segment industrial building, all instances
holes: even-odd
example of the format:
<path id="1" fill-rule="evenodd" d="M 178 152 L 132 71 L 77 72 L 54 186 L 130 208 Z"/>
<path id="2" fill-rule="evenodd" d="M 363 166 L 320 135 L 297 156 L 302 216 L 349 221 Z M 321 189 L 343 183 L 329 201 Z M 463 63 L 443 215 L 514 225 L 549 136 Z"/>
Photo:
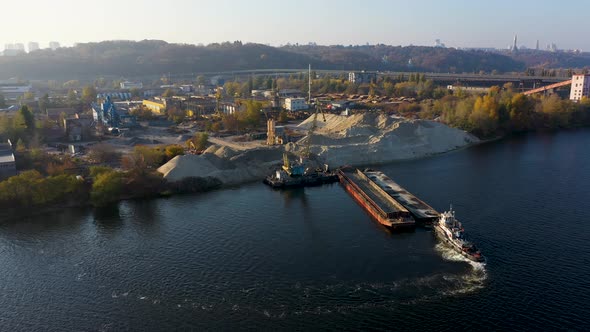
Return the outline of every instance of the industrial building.
<path id="1" fill-rule="evenodd" d="M 13 152 L 12 144 L 10 140 L 8 140 L 7 143 L 0 143 L 0 180 L 3 180 L 9 177 L 17 175 L 16 168 L 15 158 Z"/>
<path id="2" fill-rule="evenodd" d="M 134 89 L 142 89 L 143 87 L 143 86 L 142 82 L 137 82 L 125 81 L 120 83 L 120 88 L 125 90 Z"/>
<path id="3" fill-rule="evenodd" d="M 167 105 L 166 100 L 164 99 L 162 100 L 143 100 L 142 105 L 152 111 L 152 113 L 157 114 L 163 114 L 166 109 Z"/>
<path id="4" fill-rule="evenodd" d="M 17 100 L 19 97 L 32 90 L 32 85 L 29 83 L 20 82 L 16 79 L 11 79 L 5 80 L 0 81 L 0 93 L 8 100 Z"/>
<path id="5" fill-rule="evenodd" d="M 92 127 L 93 119 L 86 117 L 82 117 L 76 114 L 76 116 L 72 118 L 63 119 L 63 127 L 64 133 L 68 141 L 73 142 L 86 140 L 91 138 L 92 134 Z"/>
<path id="6" fill-rule="evenodd" d="M 349 76 L 348 78 L 349 82 L 357 84 L 369 83 L 372 81 L 376 80 L 377 75 L 376 72 L 368 72 L 363 71 L 359 72 L 349 72 Z"/>
<path id="7" fill-rule="evenodd" d="M 583 98 L 587 98 L 590 94 L 590 75 L 586 74 L 580 75 L 573 75 L 572 78 L 571 83 L 570 100 L 579 101 Z"/>
<path id="8" fill-rule="evenodd" d="M 295 111 L 307 109 L 309 108 L 305 100 L 305 98 L 286 98 L 285 101 L 285 109 L 289 110 L 290 111 Z"/>
<path id="9" fill-rule="evenodd" d="M 103 125 L 108 128 L 128 127 L 132 127 L 136 125 L 136 120 L 135 116 L 130 115 L 127 111 L 122 109 L 118 109 L 111 101 L 110 97 L 107 97 L 101 104 L 95 103 L 92 104 L 93 118 L 95 123 Z"/>

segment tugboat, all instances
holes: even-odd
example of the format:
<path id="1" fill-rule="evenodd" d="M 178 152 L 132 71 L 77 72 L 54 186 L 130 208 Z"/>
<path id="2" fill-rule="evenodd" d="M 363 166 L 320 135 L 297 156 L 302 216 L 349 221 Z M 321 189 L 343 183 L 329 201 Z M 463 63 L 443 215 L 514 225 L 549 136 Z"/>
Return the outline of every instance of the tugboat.
<path id="1" fill-rule="evenodd" d="M 466 240 L 463 225 L 455 217 L 455 212 L 451 206 L 449 211 L 443 212 L 435 223 L 434 228 L 436 234 L 441 240 L 445 242 L 462 255 L 471 260 L 477 262 L 482 262 L 486 259 L 484 257 L 474 244 Z"/>

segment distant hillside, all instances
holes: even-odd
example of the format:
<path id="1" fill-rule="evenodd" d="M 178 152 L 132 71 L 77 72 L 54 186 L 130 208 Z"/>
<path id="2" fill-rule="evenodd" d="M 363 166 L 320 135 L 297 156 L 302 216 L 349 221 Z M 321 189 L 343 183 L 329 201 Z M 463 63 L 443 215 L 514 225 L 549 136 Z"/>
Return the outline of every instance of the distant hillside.
<path id="1" fill-rule="evenodd" d="M 515 60 L 522 62 L 528 67 L 560 68 L 569 69 L 567 68 L 578 69 L 590 67 L 590 53 L 580 53 L 552 52 L 528 50 L 520 50 L 520 51 L 510 55 Z"/>
<path id="2" fill-rule="evenodd" d="M 544 65 L 555 67 L 582 67 L 590 65 L 590 55 L 586 54 L 579 55 L 560 53 L 538 52 L 532 55 L 522 52 L 512 55 L 441 48 L 411 46 L 407 47 L 381 45 L 363 46 L 296 46 L 272 47 L 259 44 L 226 43 L 203 46 L 180 44 L 170 44 L 163 41 L 104 41 L 106 42 L 80 44 L 75 47 L 53 50 L 43 50 L 16 57 L 0 57 L 0 78 L 19 77 L 26 79 L 92 79 L 98 76 L 139 77 L 165 74 L 209 72 L 255 69 L 297 69 L 306 68 L 308 64 L 317 69 L 350 70 L 381 70 L 404 71 L 453 72 L 461 73 L 466 72 L 492 71 L 505 72 L 524 71 L 526 67 Z"/>
<path id="3" fill-rule="evenodd" d="M 524 64 L 509 57 L 501 54 L 476 51 L 467 51 L 448 48 L 441 48 L 417 46 L 410 46 L 406 47 L 382 45 L 370 45 L 366 46 L 352 46 L 348 47 L 338 46 L 294 46 L 284 48 L 294 52 L 309 55 L 324 62 L 335 64 L 346 64 L 351 66 L 347 68 L 359 68 L 371 70 L 413 71 L 469 73 L 473 72 L 497 70 L 499 72 L 505 72 L 520 71 L 525 69 Z"/>

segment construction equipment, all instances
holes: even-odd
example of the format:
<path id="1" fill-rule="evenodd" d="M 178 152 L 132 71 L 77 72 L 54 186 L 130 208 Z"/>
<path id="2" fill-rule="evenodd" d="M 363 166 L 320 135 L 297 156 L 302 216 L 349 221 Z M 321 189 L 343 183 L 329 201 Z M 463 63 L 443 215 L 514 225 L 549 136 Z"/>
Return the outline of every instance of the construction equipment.
<path id="1" fill-rule="evenodd" d="M 269 119 L 267 119 L 267 145 L 274 145 L 276 144 L 275 127 L 275 120 L 271 118 Z"/>
<path id="2" fill-rule="evenodd" d="M 312 137 L 314 132 L 317 128 L 317 119 L 318 113 L 322 113 L 323 121 L 326 122 L 326 118 L 322 108 L 322 106 L 319 102 L 315 102 L 315 112 L 313 116 L 312 124 L 309 129 L 307 135 L 307 139 L 305 147 L 302 154 L 305 158 L 310 158 L 311 154 L 311 147 Z"/>
<path id="3" fill-rule="evenodd" d="M 527 95 L 532 95 L 532 94 L 544 92 L 549 90 L 569 85 L 573 84 L 572 83 L 572 79 L 553 84 L 534 89 L 527 91 L 522 94 Z"/>

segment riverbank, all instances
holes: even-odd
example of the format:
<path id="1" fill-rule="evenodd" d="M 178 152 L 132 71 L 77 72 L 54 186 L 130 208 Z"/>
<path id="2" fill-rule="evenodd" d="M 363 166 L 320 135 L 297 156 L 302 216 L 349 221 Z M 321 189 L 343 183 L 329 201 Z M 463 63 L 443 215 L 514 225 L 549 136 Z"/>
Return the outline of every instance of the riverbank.
<path id="1" fill-rule="evenodd" d="M 188 177 L 208 176 L 219 179 L 224 186 L 231 186 L 262 179 L 282 163 L 283 153 L 287 152 L 290 158 L 295 158 L 302 154 L 308 143 L 315 162 L 319 165 L 327 164 L 333 168 L 344 165 L 359 166 L 374 164 L 383 164 L 397 161 L 421 158 L 451 151 L 481 142 L 478 138 L 464 131 L 449 127 L 442 123 L 425 120 L 411 120 L 400 117 L 374 113 L 365 113 L 346 116 L 328 114 L 325 121 L 317 120 L 317 130 L 311 137 L 307 136 L 296 143 L 289 143 L 283 146 L 263 147 L 237 150 L 227 146 L 212 145 L 201 155 L 191 155 L 177 156 L 157 170 L 167 179 L 175 181 Z M 311 116 L 297 127 L 305 133 L 314 121 Z"/>

